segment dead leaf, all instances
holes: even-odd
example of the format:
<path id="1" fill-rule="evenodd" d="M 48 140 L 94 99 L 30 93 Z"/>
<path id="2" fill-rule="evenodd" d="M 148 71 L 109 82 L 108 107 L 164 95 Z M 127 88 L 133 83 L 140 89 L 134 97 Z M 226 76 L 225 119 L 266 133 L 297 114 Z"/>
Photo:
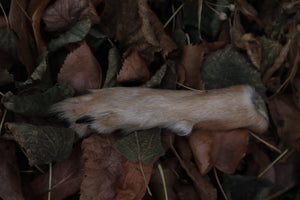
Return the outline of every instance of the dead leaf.
<path id="1" fill-rule="evenodd" d="M 126 159 L 112 147 L 113 143 L 118 139 L 114 136 L 107 136 L 93 135 L 88 138 L 84 139 L 82 143 L 83 155 L 84 160 L 85 158 L 84 171 L 84 178 L 81 185 L 80 190 L 81 195 L 80 200 L 100 200 L 110 200 L 115 198 L 116 193 L 116 189 L 120 186 L 120 182 L 122 181 L 122 162 Z"/>
<path id="2" fill-rule="evenodd" d="M 263 27 L 265 26 L 264 22 L 259 19 L 258 17 L 258 13 L 254 7 L 245 0 L 234 0 L 234 2 L 237 7 L 250 21 L 254 20 L 259 26 Z"/>
<path id="3" fill-rule="evenodd" d="M 24 96 L 20 96 L 14 95 L 10 92 L 7 93 L 2 97 L 1 102 L 4 106 L 7 109 L 16 113 L 18 113 L 27 116 L 38 116 L 43 117 L 48 116 L 52 114 L 49 109 L 53 104 L 66 98 L 71 97 L 74 95 L 74 90 L 67 84 L 56 84 L 56 85 L 42 93 L 33 94 L 33 95 Z"/>
<path id="4" fill-rule="evenodd" d="M 127 160 L 122 162 L 122 171 L 123 179 L 122 184 L 118 187 L 116 191 L 116 195 L 115 199 L 118 200 L 139 200 L 143 198 L 146 192 L 146 185 L 139 163 L 136 163 L 129 160 Z M 149 182 L 151 176 L 153 165 L 154 164 L 146 165 L 143 164 L 142 167 L 147 183 Z"/>
<path id="5" fill-rule="evenodd" d="M 151 78 L 150 80 L 145 83 L 142 87 L 146 87 L 153 88 L 160 85 L 166 73 L 167 69 L 168 66 L 165 64 L 161 66 L 160 69 L 159 68 Z"/>
<path id="6" fill-rule="evenodd" d="M 90 18 L 92 19 L 93 23 L 97 23 L 99 20 L 99 18 L 95 10 L 95 9 L 90 0 L 57 0 L 55 3 L 47 8 L 43 15 L 43 22 L 44 20 L 46 27 L 44 28 L 48 31 L 54 31 L 63 32 L 67 30 L 71 27 L 75 25 L 78 21 L 84 20 Z"/>
<path id="7" fill-rule="evenodd" d="M 26 10 L 27 5 L 27 1 L 25 0 L 12 0 L 8 17 L 10 26 L 18 36 L 17 45 L 18 57 L 20 60 L 26 67 L 28 74 L 32 73 L 34 69 L 34 65 L 35 47 L 32 45 L 34 41 L 32 36 L 30 33 L 29 19 L 25 16 L 24 10 Z"/>
<path id="8" fill-rule="evenodd" d="M 252 35 L 254 34 L 248 33 L 246 34 L 244 34 L 241 39 L 244 44 L 245 48 L 250 59 L 253 65 L 259 70 L 260 70 L 261 64 L 261 45 L 259 41 Z"/>
<path id="9" fill-rule="evenodd" d="M 13 76 L 14 75 L 12 75 L 5 69 L 1 69 L 0 67 L 0 86 L 10 83 L 12 83 L 14 81 Z"/>
<path id="10" fill-rule="evenodd" d="M 25 149 L 28 160 L 30 165 L 48 164 L 52 162 L 63 160 L 69 156 L 72 150 L 73 142 L 74 144 L 75 133 L 72 129 L 47 126 L 35 126 L 30 124 L 20 123 L 6 123 L 6 127 L 12 134 L 15 140 Z"/>
<path id="11" fill-rule="evenodd" d="M 161 145 L 161 136 L 160 138 L 161 129 L 159 128 L 154 128 L 150 129 L 138 131 L 135 131 L 127 136 L 119 140 L 114 144 L 114 148 L 115 148 L 124 156 L 129 160 L 133 162 L 140 162 L 146 165 L 149 165 L 154 162 L 155 159 L 163 155 L 164 151 Z"/>
<path id="12" fill-rule="evenodd" d="M 103 32 L 110 37 L 116 39 L 121 45 L 121 49 L 127 49 L 130 47 L 134 48 L 145 61 L 147 65 L 151 63 L 154 57 L 154 53 L 161 51 L 162 55 L 165 59 L 168 55 L 177 50 L 177 46 L 164 31 L 163 26 L 156 16 L 145 2 L 137 1 L 138 0 L 128 1 L 116 0 L 114 1 L 105 1 L 104 7 L 100 17 L 101 17 L 100 24 Z"/>
<path id="13" fill-rule="evenodd" d="M 277 128 L 277 133 L 281 140 L 292 147 L 298 150 L 300 150 L 300 123 L 299 125 L 300 117 L 300 112 L 294 104 L 293 100 L 291 95 L 289 95 L 285 94 L 285 95 L 276 96 L 276 97 L 272 99 L 269 103 L 269 108 L 272 119 L 275 124 Z"/>
<path id="14" fill-rule="evenodd" d="M 194 158 L 199 169 L 201 174 L 205 174 L 209 172 L 212 167 L 216 167 L 221 171 L 225 173 L 230 174 L 234 173 L 240 161 L 246 153 L 248 141 L 248 129 L 237 129 L 232 131 L 216 132 L 208 131 L 194 130 L 189 137 L 189 143 L 193 152 Z"/>
<path id="15" fill-rule="evenodd" d="M 117 85 L 117 75 L 119 71 L 122 64 L 121 61 L 121 57 L 119 51 L 116 47 L 114 47 L 110 49 L 108 55 L 108 67 L 105 79 L 103 86 L 103 88 L 109 87 L 113 87 Z"/>
<path id="16" fill-rule="evenodd" d="M 120 82 L 139 81 L 144 82 L 150 79 L 150 73 L 146 64 L 143 59 L 139 56 L 138 52 L 133 48 L 129 48 L 123 55 L 123 57 L 124 61 L 121 69 L 118 75 L 117 76 L 117 81 Z"/>
<path id="17" fill-rule="evenodd" d="M 88 45 L 84 42 L 81 46 L 76 49 L 67 56 L 61 69 L 58 75 L 58 82 L 66 82 L 70 84 L 76 91 L 83 91 L 89 89 L 93 89 L 100 88 L 102 81 L 102 71 L 100 66 L 96 58 L 95 58 Z"/>
<path id="18" fill-rule="evenodd" d="M 182 52 L 181 63 L 184 67 L 185 71 L 185 80 L 184 84 L 195 89 L 204 89 L 204 86 L 201 80 L 200 67 L 201 67 L 204 56 L 207 51 L 204 45 L 184 45 L 183 48 Z"/>
<path id="19" fill-rule="evenodd" d="M 171 142 L 173 141 L 169 141 L 170 143 L 170 147 L 178 159 L 181 166 L 186 172 L 187 174 L 192 180 L 194 184 L 196 190 L 201 199 L 212 200 L 216 200 L 217 198 L 217 192 L 213 185 L 203 176 L 200 174 L 195 164 L 190 160 L 189 155 L 187 158 L 185 153 L 184 152 L 180 152 L 179 151 L 180 155 L 177 152 Z M 189 149 L 188 144 L 187 142 L 186 142 L 182 144 L 186 146 L 181 148 L 182 149 Z M 181 154 L 182 158 L 180 157 Z"/>
<path id="20" fill-rule="evenodd" d="M 79 145 L 78 145 L 67 159 L 56 163 L 53 167 L 52 172 L 52 180 L 51 199 L 64 199 L 74 194 L 79 191 L 81 182 L 82 182 L 84 176 L 83 173 L 83 166 L 84 162 L 82 158 L 82 151 Z M 35 199 L 48 200 L 49 175 L 49 171 L 48 173 L 41 175 L 36 178 L 31 182 L 25 186 L 23 190 L 27 199 L 33 200 Z"/>
<path id="21" fill-rule="evenodd" d="M 14 199 L 23 200 L 24 198 L 22 193 L 21 182 L 21 178 L 19 172 L 17 160 L 16 155 L 16 151 L 15 144 L 12 142 L 7 141 L 0 139 L 0 150 L 1 154 L 0 165 L 0 198 L 7 199 Z"/>
<path id="22" fill-rule="evenodd" d="M 28 13 L 32 20 L 32 27 L 36 45 L 39 56 L 40 55 L 47 51 L 47 47 L 42 35 L 40 31 L 40 28 L 41 18 L 46 7 L 50 1 L 51 0 L 31 0 L 29 3 L 28 9 Z"/>
<path id="23" fill-rule="evenodd" d="M 176 186 L 176 185 L 179 181 L 178 170 L 179 164 L 177 159 L 175 158 L 167 158 L 167 159 L 160 162 L 160 163 L 162 167 L 165 180 L 165 185 L 167 190 L 168 198 L 171 199 L 177 199 L 177 195 L 174 187 Z M 154 167 L 152 173 L 151 178 L 149 184 L 154 199 L 165 199 L 164 186 L 161 175 L 159 171 L 158 167 Z"/>

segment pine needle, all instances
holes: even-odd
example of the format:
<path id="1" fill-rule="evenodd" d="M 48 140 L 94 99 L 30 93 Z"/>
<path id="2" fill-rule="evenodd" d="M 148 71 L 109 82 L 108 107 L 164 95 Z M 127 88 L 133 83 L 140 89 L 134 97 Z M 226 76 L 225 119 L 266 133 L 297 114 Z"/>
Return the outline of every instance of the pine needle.
<path id="1" fill-rule="evenodd" d="M 161 164 L 159 164 L 158 167 L 162 180 L 164 189 L 165 197 L 166 200 L 168 200 L 168 197 L 166 184 L 163 170 Z"/>
<path id="2" fill-rule="evenodd" d="M 213 169 L 216 180 L 220 190 L 221 190 L 222 194 L 223 195 L 225 200 L 229 200 L 228 199 L 224 191 L 219 179 L 217 173 L 215 166 Z"/>

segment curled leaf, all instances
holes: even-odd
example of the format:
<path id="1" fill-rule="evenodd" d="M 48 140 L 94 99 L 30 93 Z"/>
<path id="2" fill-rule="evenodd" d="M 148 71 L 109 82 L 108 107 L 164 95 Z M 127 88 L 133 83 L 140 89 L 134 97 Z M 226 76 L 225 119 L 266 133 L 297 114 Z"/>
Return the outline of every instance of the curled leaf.
<path id="1" fill-rule="evenodd" d="M 74 144 L 75 133 L 73 130 L 66 128 L 60 128 L 48 126 L 36 126 L 28 124 L 22 123 L 7 123 L 6 126 L 8 130 L 12 132 L 15 140 L 25 149 L 30 165 L 48 164 L 49 163 L 62 160 L 68 157 L 72 150 L 73 142 Z"/>
<path id="2" fill-rule="evenodd" d="M 114 47 L 110 49 L 108 55 L 108 67 L 105 80 L 103 87 L 103 88 L 116 86 L 117 84 L 117 73 L 118 73 L 121 66 L 121 58 L 118 49 L 115 47 Z"/>
<path id="3" fill-rule="evenodd" d="M 74 95 L 74 91 L 69 85 L 65 84 L 58 84 L 53 87 L 42 93 L 26 96 L 18 96 L 14 95 L 10 92 L 6 94 L 5 95 L 1 100 L 6 109 L 10 110 L 16 113 L 22 114 L 26 116 L 49 116 L 50 114 L 49 110 L 51 105 L 68 97 L 70 97 Z"/>

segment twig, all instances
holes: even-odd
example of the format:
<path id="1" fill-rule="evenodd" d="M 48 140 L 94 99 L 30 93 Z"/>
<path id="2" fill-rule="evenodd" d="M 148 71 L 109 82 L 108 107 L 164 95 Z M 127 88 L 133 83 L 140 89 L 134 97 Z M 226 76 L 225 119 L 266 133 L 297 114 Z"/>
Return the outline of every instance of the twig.
<path id="1" fill-rule="evenodd" d="M 203 4 L 203 0 L 198 0 L 198 33 L 200 41 L 202 41 L 201 30 L 201 20 L 202 12 Z"/>
<path id="2" fill-rule="evenodd" d="M 38 165 L 34 165 L 34 166 L 40 173 L 45 174 L 45 173 Z M 20 148 L 24 155 L 28 158 L 27 154 L 23 148 L 22 147 Z"/>
<path id="3" fill-rule="evenodd" d="M 224 191 L 219 179 L 217 173 L 215 166 L 213 169 L 216 180 L 220 190 L 221 190 L 222 194 L 223 195 L 225 200 L 229 200 L 228 199 Z"/>
<path id="4" fill-rule="evenodd" d="M 5 94 L 1 92 L 0 93 L 1 96 L 5 96 Z"/>
<path id="5" fill-rule="evenodd" d="M 195 89 L 185 85 L 178 82 L 176 82 L 176 84 L 182 87 L 192 91 L 201 92 L 206 92 L 206 90 L 201 90 Z"/>
<path id="6" fill-rule="evenodd" d="M 289 150 L 287 149 L 281 154 L 271 163 L 258 175 L 258 178 L 260 178 L 272 167 L 282 158 L 287 154 Z"/>
<path id="7" fill-rule="evenodd" d="M 10 27 L 8 19 L 4 9 L 1 2 L 0 3 L 0 7 L 3 13 L 7 26 L 8 29 L 10 29 Z"/>
<path id="8" fill-rule="evenodd" d="M 270 148 L 275 151 L 279 153 L 280 155 L 282 152 L 282 151 L 276 147 L 264 140 L 259 137 L 255 134 L 253 132 L 249 131 L 250 134 L 255 138 Z"/>
<path id="9" fill-rule="evenodd" d="M 145 174 L 144 175 L 144 170 L 143 169 L 141 160 L 139 160 L 139 164 L 142 175 L 144 179 L 147 190 L 149 195 L 152 196 L 152 193 L 148 185 Z"/>
<path id="10" fill-rule="evenodd" d="M 52 182 L 52 163 L 49 163 L 49 179 L 48 194 L 48 200 L 51 200 L 51 196 Z"/>
<path id="11" fill-rule="evenodd" d="M 18 0 L 15 0 L 18 6 L 21 10 L 27 19 L 32 23 L 32 20 L 24 9 L 20 4 Z"/>
<path id="12" fill-rule="evenodd" d="M 1 120 L 0 127 L 0 136 L 1 134 L 1 133 L 3 125 L 7 112 L 7 110 L 5 109 Z"/>
<path id="13" fill-rule="evenodd" d="M 182 8 L 183 8 L 184 4 L 183 2 L 172 15 L 164 25 L 163 27 L 166 28 L 171 21 Z"/>
<path id="14" fill-rule="evenodd" d="M 168 200 L 168 197 L 166 185 L 164 174 L 161 164 L 159 164 L 158 167 L 162 180 L 164 189 L 165 197 L 166 200 Z"/>

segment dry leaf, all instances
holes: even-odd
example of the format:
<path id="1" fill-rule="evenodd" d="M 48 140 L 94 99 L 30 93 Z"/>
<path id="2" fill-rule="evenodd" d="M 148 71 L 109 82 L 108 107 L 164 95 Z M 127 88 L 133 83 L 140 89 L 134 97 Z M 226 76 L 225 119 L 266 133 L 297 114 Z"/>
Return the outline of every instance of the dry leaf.
<path id="1" fill-rule="evenodd" d="M 74 194 L 79 191 L 81 182 L 82 182 L 84 176 L 83 173 L 83 165 L 84 163 L 82 157 L 82 151 L 78 145 L 74 149 L 71 155 L 66 159 L 57 163 L 53 166 L 52 173 L 52 180 L 51 199 L 64 199 Z M 43 200 L 47 200 L 48 198 L 49 176 L 49 172 L 39 176 L 35 179 L 29 184 L 24 186 L 24 192 L 27 200 L 31 200 L 38 199 Z"/>
<path id="2" fill-rule="evenodd" d="M 184 45 L 183 48 L 181 60 L 181 64 L 184 66 L 185 72 L 185 80 L 184 84 L 187 86 L 197 89 L 204 89 L 204 86 L 201 80 L 200 69 L 203 59 L 204 55 L 207 51 L 204 45 Z"/>
<path id="3" fill-rule="evenodd" d="M 254 34 L 249 33 L 248 34 L 244 34 L 241 39 L 243 44 L 244 44 L 245 48 L 250 59 L 253 65 L 258 69 L 260 69 L 261 65 L 261 45 L 259 41 L 252 35 Z"/>
<path id="4" fill-rule="evenodd" d="M 145 61 L 147 65 L 153 61 L 153 57 L 155 52 L 161 51 L 163 57 L 167 57 L 171 53 L 177 50 L 177 46 L 166 34 L 161 23 L 156 16 L 149 7 L 145 1 L 136 1 L 138 0 L 128 1 L 117 0 L 113 1 L 105 1 L 105 5 L 101 14 L 101 19 L 100 24 L 103 32 L 110 37 L 114 38 L 121 44 L 121 48 L 126 49 L 132 47 L 136 49 L 139 54 Z"/>
<path id="5" fill-rule="evenodd" d="M 99 17 L 98 17 L 94 7 L 90 0 L 56 0 L 55 3 L 47 8 L 43 15 L 43 21 L 44 21 L 46 25 L 45 29 L 48 31 L 57 31 L 62 32 L 67 30 L 78 22 L 78 21 L 86 19 L 91 18 L 94 23 L 96 23 L 99 21 Z"/>
<path id="6" fill-rule="evenodd" d="M 115 198 L 116 190 L 119 186 L 122 179 L 122 168 L 121 163 L 126 159 L 111 146 L 116 142 L 117 138 L 113 136 L 105 136 L 93 135 L 83 140 L 82 144 L 83 154 L 83 158 L 86 160 L 84 166 L 84 178 L 80 188 L 81 197 L 79 198 L 82 200 L 100 200 L 110 200 Z"/>
<path id="7" fill-rule="evenodd" d="M 139 56 L 138 52 L 133 48 L 129 48 L 123 55 L 123 57 L 124 61 L 121 69 L 118 75 L 117 76 L 117 81 L 120 82 L 139 81 L 144 82 L 148 81 L 150 77 L 150 73 L 146 64 L 143 59 Z"/>
<path id="8" fill-rule="evenodd" d="M 271 100 L 269 104 L 269 108 L 272 119 L 275 124 L 277 128 L 277 133 L 281 139 L 283 141 L 289 145 L 293 148 L 300 150 L 300 112 L 294 104 L 293 100 L 291 95 L 284 94 L 286 95 L 277 96 Z"/>
<path id="9" fill-rule="evenodd" d="M 247 149 L 248 139 L 248 129 L 238 129 L 230 131 L 217 132 L 194 130 L 189 137 L 189 143 L 193 152 L 194 158 L 199 169 L 202 174 L 206 174 L 212 167 L 216 167 L 221 171 L 228 174 L 234 173 L 237 166 L 245 154 Z"/>
<path id="10" fill-rule="evenodd" d="M 21 178 L 19 172 L 16 154 L 15 144 L 11 142 L 0 139 L 0 150 L 1 154 L 0 165 L 0 198 L 6 199 L 10 200 L 11 199 L 23 200 L 24 198 L 22 193 L 21 182 Z"/>
<path id="11" fill-rule="evenodd" d="M 127 160 L 122 163 L 122 170 L 123 180 L 121 186 L 120 185 L 116 191 L 116 195 L 115 199 L 118 200 L 139 200 L 143 198 L 146 192 L 146 185 L 139 163 L 135 163 L 131 161 Z M 151 176 L 153 165 L 154 164 L 146 165 L 143 164 L 142 166 L 145 177 L 148 184 L 149 181 Z"/>
<path id="12" fill-rule="evenodd" d="M 83 91 L 89 89 L 100 88 L 102 80 L 102 73 L 101 68 L 96 58 L 95 58 L 88 45 L 84 42 L 81 46 L 76 49 L 67 56 L 61 69 L 58 75 L 58 82 L 66 82 L 70 84 L 76 91 Z"/>
<path id="13" fill-rule="evenodd" d="M 29 2 L 28 11 L 29 16 L 31 16 L 32 20 L 32 27 L 35 40 L 37 49 L 39 55 L 43 54 L 47 49 L 47 46 L 40 31 L 40 26 L 41 18 L 46 7 L 50 1 L 51 0 L 32 0 Z"/>
<path id="14" fill-rule="evenodd" d="M 12 0 L 9 13 L 9 18 L 8 16 L 10 27 L 14 30 L 18 37 L 17 44 L 18 57 L 20 60 L 26 67 L 28 74 L 32 73 L 34 69 L 34 49 L 36 48 L 31 45 L 33 43 L 33 39 L 30 33 L 30 28 L 28 25 L 28 20 L 25 15 L 24 10 L 26 10 L 27 2 L 26 0 Z"/>

